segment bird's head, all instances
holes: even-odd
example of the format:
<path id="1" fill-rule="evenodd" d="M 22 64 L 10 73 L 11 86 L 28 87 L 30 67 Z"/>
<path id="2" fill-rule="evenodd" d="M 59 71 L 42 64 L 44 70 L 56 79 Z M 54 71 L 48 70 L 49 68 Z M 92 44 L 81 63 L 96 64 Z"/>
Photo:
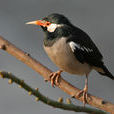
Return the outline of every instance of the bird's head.
<path id="1" fill-rule="evenodd" d="M 51 14 L 47 16 L 40 20 L 38 20 L 25 23 L 28 24 L 32 24 L 41 26 L 44 31 L 53 32 L 58 28 L 63 27 L 65 25 L 72 26 L 72 25 L 68 19 L 64 16 L 60 14 Z"/>

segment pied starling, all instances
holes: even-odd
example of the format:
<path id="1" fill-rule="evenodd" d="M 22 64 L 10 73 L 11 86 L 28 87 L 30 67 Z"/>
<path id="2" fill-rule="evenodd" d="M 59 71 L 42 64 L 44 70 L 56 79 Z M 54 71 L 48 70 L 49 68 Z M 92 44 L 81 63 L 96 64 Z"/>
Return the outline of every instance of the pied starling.
<path id="1" fill-rule="evenodd" d="M 83 95 L 83 103 L 85 104 L 87 101 L 88 81 L 88 77 L 89 73 L 93 70 L 95 70 L 103 76 L 106 76 L 114 80 L 114 78 L 112 74 L 109 71 L 104 64 L 102 55 L 96 46 L 90 38 L 84 31 L 79 28 L 75 26 L 64 16 L 60 14 L 52 14 L 45 17 L 43 19 L 30 22 L 26 23 L 27 24 L 32 24 L 41 26 L 45 34 L 44 42 L 43 43 L 44 49 L 50 58 L 60 69 L 59 71 L 50 74 L 51 82 L 52 86 L 55 84 L 59 84 L 59 79 L 61 72 L 65 71 L 66 72 L 73 74 L 79 75 L 81 76 L 85 75 L 86 76 L 85 85 L 84 89 L 80 91 L 77 95 L 78 98 L 82 93 Z"/>

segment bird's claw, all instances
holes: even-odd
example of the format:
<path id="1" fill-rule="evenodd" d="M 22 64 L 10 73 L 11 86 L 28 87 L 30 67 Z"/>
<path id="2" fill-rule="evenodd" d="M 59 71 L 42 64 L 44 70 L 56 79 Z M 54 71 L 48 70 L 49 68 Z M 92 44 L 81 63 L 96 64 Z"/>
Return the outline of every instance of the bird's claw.
<path id="1" fill-rule="evenodd" d="M 62 70 L 60 70 L 56 72 L 52 72 L 50 75 L 50 78 L 52 87 L 54 87 L 54 83 L 55 85 L 59 85 L 59 80 Z"/>
<path id="2" fill-rule="evenodd" d="M 79 92 L 76 96 L 79 97 L 82 95 L 83 97 L 83 104 L 85 108 L 85 104 L 86 104 L 89 97 L 90 97 L 87 92 L 89 90 L 85 87 L 84 89 Z"/>
<path id="3" fill-rule="evenodd" d="M 82 90 L 77 94 L 77 98 L 78 97 L 82 96 L 80 95 L 83 94 L 83 101 L 84 107 L 87 102 L 87 98 L 88 96 L 87 92 L 86 92 L 83 90 Z"/>

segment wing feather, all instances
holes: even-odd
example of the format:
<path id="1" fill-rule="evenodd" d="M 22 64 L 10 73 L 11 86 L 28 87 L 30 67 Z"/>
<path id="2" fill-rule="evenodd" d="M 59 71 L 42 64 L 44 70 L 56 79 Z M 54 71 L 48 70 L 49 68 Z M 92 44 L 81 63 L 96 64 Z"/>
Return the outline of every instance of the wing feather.
<path id="1" fill-rule="evenodd" d="M 69 42 L 69 45 L 76 58 L 82 63 L 87 63 L 92 66 L 94 66 L 101 67 L 103 63 L 102 61 L 103 57 L 102 55 L 94 43 L 87 34 L 79 29 L 78 30 L 80 31 L 76 32 L 79 34 L 75 34 L 69 37 L 67 41 L 68 44 Z"/>

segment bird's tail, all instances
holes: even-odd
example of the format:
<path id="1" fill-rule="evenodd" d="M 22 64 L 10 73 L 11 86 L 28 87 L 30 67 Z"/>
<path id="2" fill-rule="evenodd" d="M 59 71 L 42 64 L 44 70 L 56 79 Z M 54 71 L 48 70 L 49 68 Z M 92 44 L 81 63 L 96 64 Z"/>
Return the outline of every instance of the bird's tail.
<path id="1" fill-rule="evenodd" d="M 103 66 L 99 68 L 97 66 L 95 69 L 97 72 L 104 76 L 106 76 L 112 79 L 113 81 L 114 79 L 114 77 L 109 71 L 106 67 L 105 65 L 101 65 Z"/>

